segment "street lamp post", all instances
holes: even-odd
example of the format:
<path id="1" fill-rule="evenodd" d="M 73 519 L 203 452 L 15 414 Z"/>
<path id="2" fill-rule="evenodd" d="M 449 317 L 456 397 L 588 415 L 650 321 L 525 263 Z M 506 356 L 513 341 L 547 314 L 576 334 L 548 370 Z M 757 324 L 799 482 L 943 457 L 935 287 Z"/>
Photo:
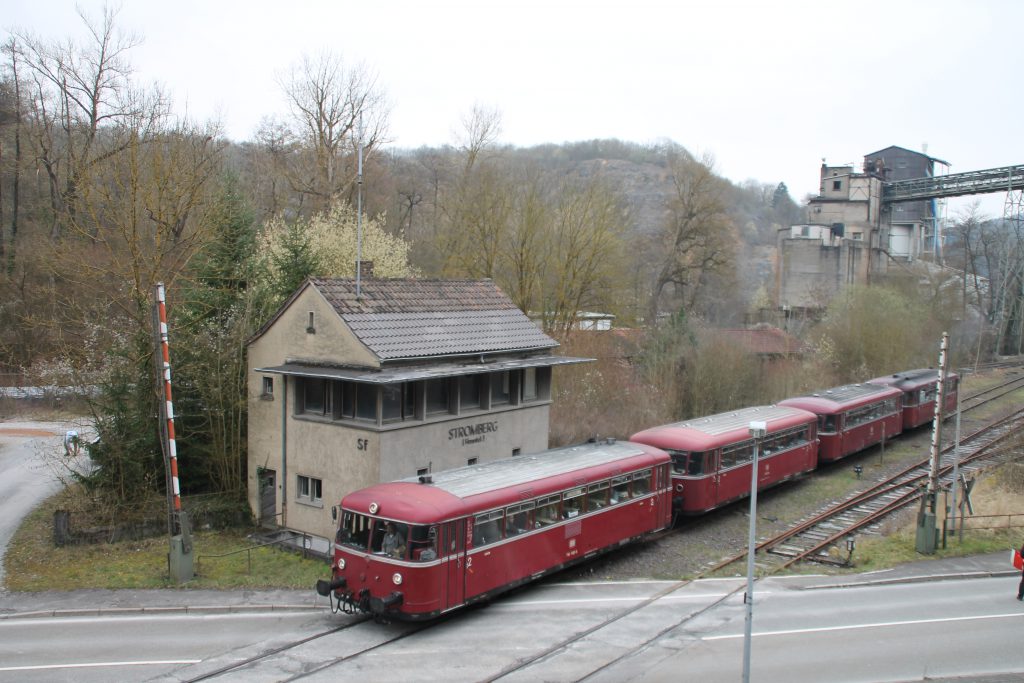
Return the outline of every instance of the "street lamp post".
<path id="1" fill-rule="evenodd" d="M 750 670 L 753 606 L 754 561 L 756 546 L 756 514 L 758 483 L 758 468 L 760 440 L 766 435 L 767 425 L 765 421 L 752 421 L 749 425 L 749 431 L 753 441 L 753 452 L 751 482 L 747 565 L 747 586 L 744 598 L 746 611 L 745 622 L 743 672 L 743 683 L 750 683 Z"/>

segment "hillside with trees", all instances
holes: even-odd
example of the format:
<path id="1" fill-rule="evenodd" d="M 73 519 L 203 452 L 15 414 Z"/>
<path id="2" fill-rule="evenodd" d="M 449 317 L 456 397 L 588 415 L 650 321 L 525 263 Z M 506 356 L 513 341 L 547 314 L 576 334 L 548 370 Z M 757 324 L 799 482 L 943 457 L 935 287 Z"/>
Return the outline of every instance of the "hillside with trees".
<path id="1" fill-rule="evenodd" d="M 461 137 L 442 148 L 399 149 L 388 145 L 388 103 L 373 73 L 326 52 L 300 58 L 280 85 L 291 114 L 266 120 L 251 140 L 228 141 L 216 124 L 174 117 L 166 92 L 134 81 L 130 59 L 138 39 L 119 30 L 115 11 L 85 20 L 89 41 L 51 41 L 19 32 L 3 48 L 4 66 L 0 89 L 0 373 L 18 374 L 31 383 L 97 387 L 87 400 L 101 438 L 89 453 L 100 467 L 83 482 L 128 503 L 163 486 L 151 360 L 151 292 L 157 281 L 167 285 L 184 490 L 240 493 L 244 485 L 246 341 L 307 276 L 353 276 L 357 225 L 362 228 L 362 258 L 374 261 L 376 276 L 491 278 L 570 352 L 601 359 L 567 373 L 559 382 L 552 442 L 582 438 L 591 423 L 621 435 L 655 422 L 772 400 L 812 383 L 830 384 L 933 361 L 934 332 L 954 323 L 955 314 L 937 301 L 919 321 L 929 332 L 907 340 L 898 358 L 855 341 L 859 331 L 842 324 L 875 292 L 850 292 L 805 340 L 823 351 L 812 364 L 779 372 L 706 336 L 713 326 L 737 326 L 771 304 L 773 250 L 778 229 L 802 221 L 802 211 L 778 181 L 733 183 L 715 173 L 714 160 L 669 139 L 647 144 L 602 139 L 518 149 L 501 143 L 501 113 L 476 107 L 460 123 Z M 880 340 L 919 308 L 917 292 L 891 290 L 883 310 L 893 314 L 870 322 Z M 573 333 L 579 312 L 605 312 L 635 335 L 597 339 Z"/>

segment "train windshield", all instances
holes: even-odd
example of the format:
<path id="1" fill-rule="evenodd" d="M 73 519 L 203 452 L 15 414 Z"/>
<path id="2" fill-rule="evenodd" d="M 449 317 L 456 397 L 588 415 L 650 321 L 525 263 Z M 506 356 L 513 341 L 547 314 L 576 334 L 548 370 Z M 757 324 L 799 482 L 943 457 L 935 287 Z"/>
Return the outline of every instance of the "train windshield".
<path id="1" fill-rule="evenodd" d="M 830 415 L 819 415 L 818 419 L 819 423 L 819 433 L 836 433 L 836 415 L 828 414 Z"/>
<path id="2" fill-rule="evenodd" d="M 437 539 L 438 533 L 436 525 L 412 525 L 394 521 L 381 519 L 351 511 L 344 510 L 335 541 L 340 545 L 362 551 L 399 559 L 410 559 L 416 561 L 428 561 L 437 558 Z"/>
<path id="3" fill-rule="evenodd" d="M 672 457 L 673 474 L 680 475 L 689 475 L 693 476 L 703 474 L 705 470 L 704 465 L 704 452 L 691 453 L 686 451 L 682 451 L 668 450 Z"/>

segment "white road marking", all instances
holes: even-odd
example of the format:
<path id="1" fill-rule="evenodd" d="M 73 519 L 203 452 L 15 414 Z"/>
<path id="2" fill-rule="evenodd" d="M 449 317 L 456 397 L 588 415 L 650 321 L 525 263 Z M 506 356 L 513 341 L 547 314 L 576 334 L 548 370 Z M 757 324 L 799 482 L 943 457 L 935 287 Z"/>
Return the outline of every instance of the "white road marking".
<path id="1" fill-rule="evenodd" d="M 199 663 L 203 660 L 190 659 L 186 660 L 157 660 L 122 662 L 71 663 L 67 664 L 33 665 L 6 667 L 0 667 L 0 672 L 28 671 L 37 670 L 67 669 L 80 668 L 93 668 L 160 665 L 193 664 Z"/>
<path id="2" fill-rule="evenodd" d="M 965 621 L 975 621 L 993 619 L 1018 618 L 1024 617 L 1024 613 L 1014 613 L 929 619 L 898 621 L 826 627 L 774 631 L 756 632 L 751 635 L 755 637 L 821 633 L 825 632 L 901 626 L 907 626 Z M 728 635 L 708 636 L 699 639 L 706 641 L 743 638 L 745 634 L 740 633 Z"/>

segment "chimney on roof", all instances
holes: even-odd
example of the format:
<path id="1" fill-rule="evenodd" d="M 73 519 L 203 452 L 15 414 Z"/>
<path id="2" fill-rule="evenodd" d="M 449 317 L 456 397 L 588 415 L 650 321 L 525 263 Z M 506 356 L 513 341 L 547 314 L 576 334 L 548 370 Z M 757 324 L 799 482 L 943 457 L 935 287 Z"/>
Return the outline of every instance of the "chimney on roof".
<path id="1" fill-rule="evenodd" d="M 356 263 L 359 269 L 359 277 L 361 280 L 366 279 L 370 279 L 374 277 L 374 262 L 371 260 L 364 260 Z"/>

